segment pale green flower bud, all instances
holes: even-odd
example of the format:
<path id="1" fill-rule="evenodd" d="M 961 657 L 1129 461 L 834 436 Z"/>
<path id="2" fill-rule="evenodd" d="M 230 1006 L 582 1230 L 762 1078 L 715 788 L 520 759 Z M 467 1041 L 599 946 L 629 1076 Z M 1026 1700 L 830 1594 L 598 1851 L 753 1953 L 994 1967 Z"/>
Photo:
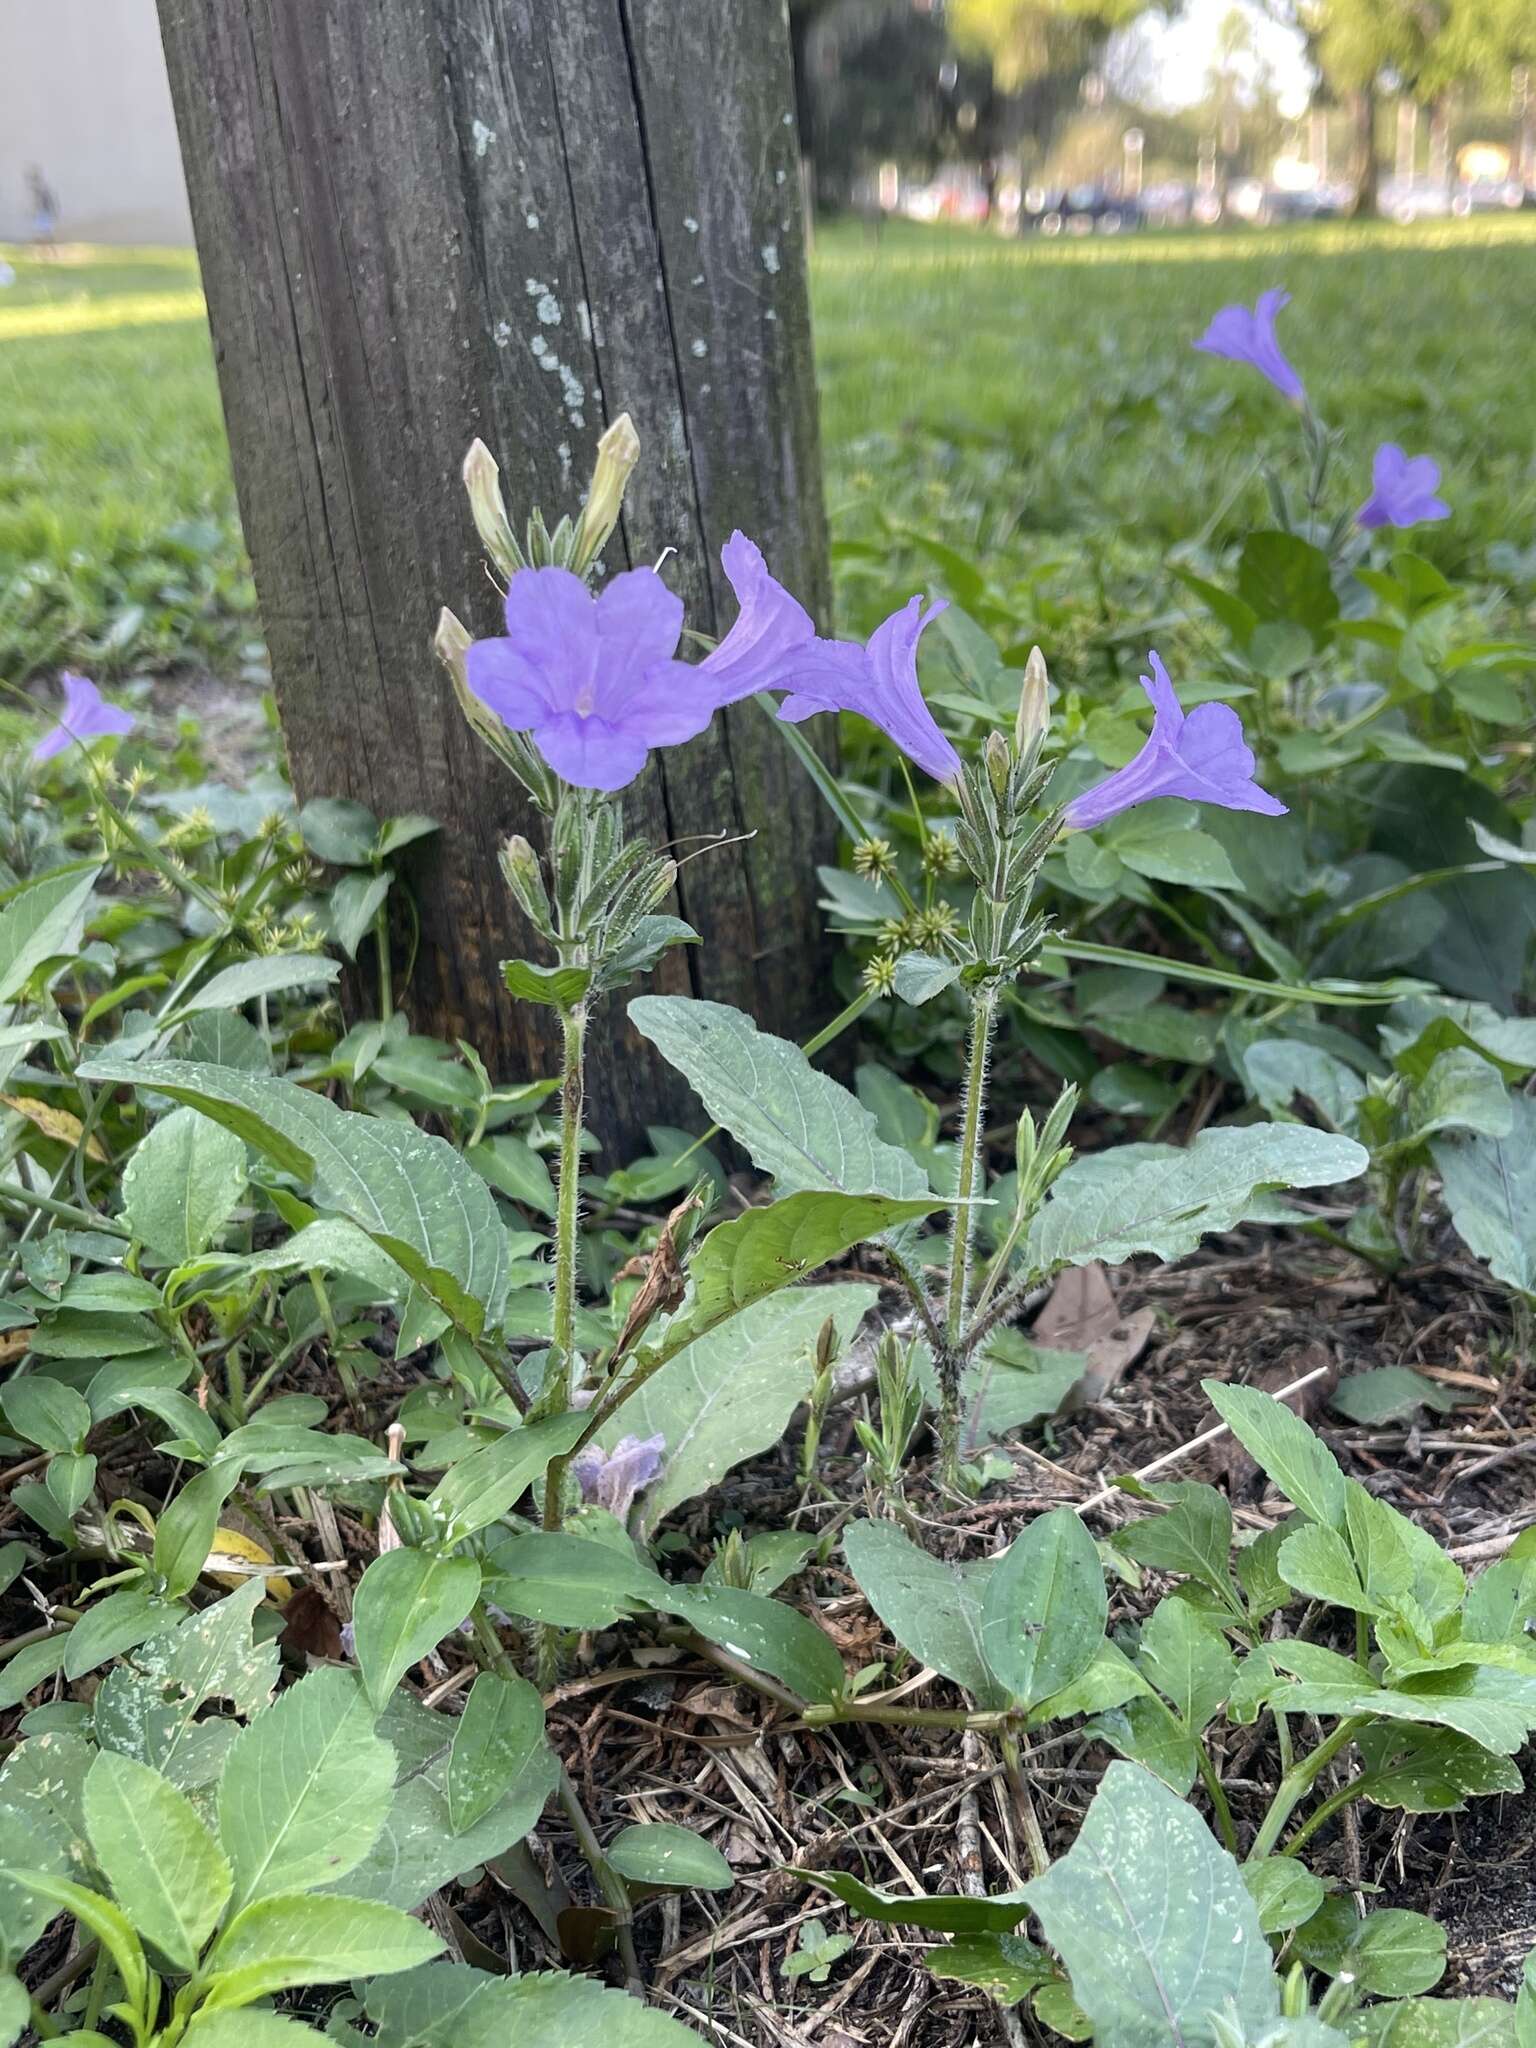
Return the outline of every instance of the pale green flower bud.
<path id="1" fill-rule="evenodd" d="M 497 567 L 506 578 L 527 564 L 512 532 L 499 483 L 499 468 L 487 445 L 478 438 L 471 445 L 463 464 L 463 477 L 475 525 L 482 542 Z"/>
<path id="2" fill-rule="evenodd" d="M 612 424 L 598 441 L 597 458 L 586 503 L 577 523 L 569 564 L 577 574 L 583 574 L 597 557 L 618 523 L 627 483 L 640 457 L 641 443 L 629 414 L 625 411 Z"/>
<path id="3" fill-rule="evenodd" d="M 512 835 L 500 849 L 499 862 L 505 879 L 519 906 L 538 930 L 547 931 L 551 924 L 551 912 L 538 857 L 529 841 L 521 835 Z"/>
<path id="4" fill-rule="evenodd" d="M 1011 777 L 1012 757 L 1007 742 L 1000 733 L 994 731 L 988 735 L 985 750 L 985 765 L 988 778 L 995 796 L 1000 803 L 1005 798 Z"/>
<path id="5" fill-rule="evenodd" d="M 1049 681 L 1046 663 L 1040 647 L 1033 646 L 1026 664 L 1015 726 L 1015 745 L 1020 758 L 1029 765 L 1037 755 L 1049 726 Z"/>

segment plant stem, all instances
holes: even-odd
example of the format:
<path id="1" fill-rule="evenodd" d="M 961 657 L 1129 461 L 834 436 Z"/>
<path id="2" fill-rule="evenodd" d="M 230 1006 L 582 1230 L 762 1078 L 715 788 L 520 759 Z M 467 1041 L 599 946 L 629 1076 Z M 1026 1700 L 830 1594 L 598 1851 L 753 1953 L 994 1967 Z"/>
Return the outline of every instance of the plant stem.
<path id="1" fill-rule="evenodd" d="M 1216 1816 L 1223 1843 L 1229 1854 L 1236 1857 L 1238 1845 L 1234 1821 L 1227 1795 L 1203 1742 L 1197 1738 L 1195 1744 L 1197 1766 Z"/>
<path id="2" fill-rule="evenodd" d="M 393 991 L 389 925 L 389 905 L 387 895 L 375 915 L 374 936 L 377 959 L 379 989 L 380 1021 L 387 1024 L 393 1013 Z"/>
<path id="3" fill-rule="evenodd" d="M 981 1175 L 981 1138 L 987 1074 L 997 998 L 996 988 L 989 986 L 975 992 L 972 1004 L 960 1139 L 956 1210 L 952 1226 L 949 1283 L 946 1305 L 946 1334 L 950 1347 L 958 1346 L 965 1319 L 975 1225 L 976 1186 Z"/>
<path id="4" fill-rule="evenodd" d="M 1024 1836 L 1033 1876 L 1042 1876 L 1049 1867 L 1050 1860 L 1026 1775 L 1019 1736 L 1015 1728 L 1005 1728 L 1001 1738 L 1001 1748 L 1006 1776 Z"/>
<path id="5" fill-rule="evenodd" d="M 1327 1764 L 1350 1744 L 1370 1717 L 1356 1716 L 1341 1721 L 1331 1735 L 1306 1756 L 1298 1760 L 1283 1777 L 1249 1853 L 1248 1861 L 1259 1861 L 1271 1854 L 1291 1814 L 1310 1789 Z"/>
<path id="6" fill-rule="evenodd" d="M 1334 1815 L 1363 1795 L 1367 1782 L 1367 1777 L 1363 1774 L 1349 1781 L 1317 1806 L 1299 1826 L 1285 1845 L 1283 1853 L 1294 1856 L 1301 1846 Z"/>
<path id="7" fill-rule="evenodd" d="M 985 1178 L 982 1154 L 985 1093 L 997 1001 L 997 988 L 989 984 L 973 993 L 958 1156 L 957 1205 L 953 1212 L 943 1348 L 934 1359 L 941 1390 L 940 1440 L 942 1473 L 947 1483 L 954 1486 L 958 1472 L 961 1379 L 964 1361 L 962 1339 L 968 1303 L 978 1188 Z"/>
<path id="8" fill-rule="evenodd" d="M 573 1388 L 574 1339 L 584 1076 L 585 1008 L 580 1005 L 563 1013 L 561 1121 L 557 1197 L 550 1375 L 538 1405 L 541 1414 L 559 1414 L 569 1407 Z M 550 1523 L 546 1504 L 546 1526 L 558 1526 L 558 1501 L 555 1521 Z"/>
<path id="9" fill-rule="evenodd" d="M 616 1919 L 615 1932 L 629 1988 L 634 1995 L 643 1995 L 644 1987 L 633 1939 L 631 1902 L 624 1881 L 605 1856 L 567 1770 L 561 1762 L 557 1792 L 561 1806 L 600 1892 Z"/>

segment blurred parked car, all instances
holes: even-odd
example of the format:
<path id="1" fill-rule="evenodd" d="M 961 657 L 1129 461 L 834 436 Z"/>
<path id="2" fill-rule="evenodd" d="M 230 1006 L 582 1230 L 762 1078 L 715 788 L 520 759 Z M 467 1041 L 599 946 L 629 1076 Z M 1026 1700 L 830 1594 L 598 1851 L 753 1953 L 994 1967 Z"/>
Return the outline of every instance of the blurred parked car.
<path id="1" fill-rule="evenodd" d="M 1479 212 L 1517 209 L 1536 204 L 1536 198 L 1519 179 L 1508 178 L 1477 178 L 1462 182 L 1452 199 L 1452 211 L 1463 217 Z"/>
<path id="2" fill-rule="evenodd" d="M 1149 186 L 1139 196 L 1138 205 L 1143 223 L 1148 226 L 1169 227 L 1186 225 L 1190 218 L 1192 193 L 1188 184 L 1173 180 Z"/>
<path id="3" fill-rule="evenodd" d="M 1383 215 L 1402 224 L 1408 224 L 1422 218 L 1442 218 L 1450 215 L 1452 202 L 1449 187 L 1440 181 L 1429 178 L 1394 178 L 1382 182 L 1378 192 L 1378 207 Z"/>
<path id="4" fill-rule="evenodd" d="M 1045 236 L 1111 234 L 1136 228 L 1141 224 L 1139 204 L 1134 198 L 1111 194 L 1101 187 L 1083 184 L 1060 192 L 1034 191 L 1026 195 L 1024 222 Z M 1038 207 L 1031 207 L 1030 200 L 1038 201 Z"/>

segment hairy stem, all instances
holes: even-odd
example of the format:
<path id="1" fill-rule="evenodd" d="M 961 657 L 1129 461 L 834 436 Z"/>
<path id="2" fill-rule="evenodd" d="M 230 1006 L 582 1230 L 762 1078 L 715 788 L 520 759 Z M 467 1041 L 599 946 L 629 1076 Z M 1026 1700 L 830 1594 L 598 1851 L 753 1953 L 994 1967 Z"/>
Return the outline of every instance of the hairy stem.
<path id="1" fill-rule="evenodd" d="M 962 1339 L 968 1303 L 978 1191 L 985 1178 L 982 1151 L 983 1116 L 989 1060 L 996 1015 L 997 989 L 988 985 L 974 992 L 972 1002 L 958 1154 L 957 1204 L 952 1217 L 948 1288 L 945 1306 L 944 1343 L 935 1360 L 941 1391 L 940 1431 L 943 1474 L 952 1486 L 957 1476 L 960 1417 L 960 1385 L 964 1359 Z"/>

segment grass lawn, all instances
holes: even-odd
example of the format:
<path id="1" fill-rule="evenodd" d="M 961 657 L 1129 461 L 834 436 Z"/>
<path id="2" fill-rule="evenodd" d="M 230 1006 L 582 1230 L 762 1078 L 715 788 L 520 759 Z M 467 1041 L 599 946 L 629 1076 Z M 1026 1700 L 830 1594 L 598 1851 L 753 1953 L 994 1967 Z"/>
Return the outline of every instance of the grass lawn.
<path id="1" fill-rule="evenodd" d="M 1282 282 L 1294 293 L 1283 335 L 1324 416 L 1348 434 L 1341 493 L 1364 497 L 1372 447 L 1384 437 L 1439 456 L 1456 518 L 1423 538 L 1448 569 L 1508 576 L 1509 544 L 1529 552 L 1536 529 L 1536 399 L 1522 342 L 1536 294 L 1536 216 L 1500 217 L 1466 223 L 1181 235 L 1080 243 L 1003 243 L 967 231 L 894 226 L 876 243 L 858 226 L 834 226 L 818 237 L 814 279 L 826 454 L 845 625 L 865 625 L 891 598 L 942 572 L 945 545 L 976 559 L 1017 598 L 1022 625 L 1072 640 L 1074 625 L 1130 609 L 1150 618 L 1169 602 L 1162 560 L 1171 545 L 1239 533 L 1262 507 L 1259 450 L 1285 445 L 1286 409 L 1256 376 L 1193 353 L 1190 344 L 1218 305 Z M 231 667 L 249 630 L 248 600 L 213 370 L 193 258 L 179 251 L 88 251 L 46 263 L 12 250 L 18 281 L 0 295 L 0 674 L 14 678 L 69 657 L 109 674 L 186 657 Z"/>

